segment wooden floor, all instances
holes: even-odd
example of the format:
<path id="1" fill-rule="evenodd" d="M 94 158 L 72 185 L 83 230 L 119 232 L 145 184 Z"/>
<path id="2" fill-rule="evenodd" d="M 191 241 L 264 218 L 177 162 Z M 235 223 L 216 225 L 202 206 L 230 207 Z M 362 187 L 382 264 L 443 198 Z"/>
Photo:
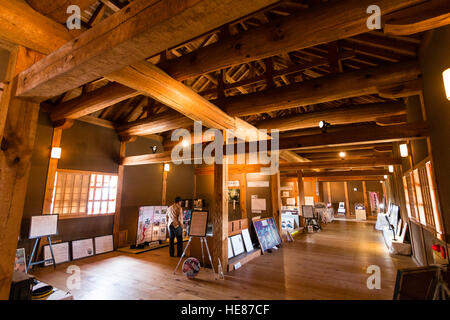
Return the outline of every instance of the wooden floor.
<path id="1" fill-rule="evenodd" d="M 189 280 L 179 272 L 176 276 L 171 274 L 178 260 L 168 256 L 168 247 L 136 255 L 115 252 L 101 255 L 57 266 L 56 271 L 51 267 L 33 271 L 39 279 L 62 289 L 66 289 L 66 280 L 69 275 L 64 272 L 70 264 L 77 264 L 81 270 L 81 289 L 71 291 L 76 299 L 391 299 L 396 275 L 396 269 L 415 266 L 410 257 L 391 257 L 388 253 L 380 232 L 373 229 L 373 224 L 357 222 L 335 221 L 327 226 L 319 233 L 298 235 L 294 243 L 285 244 L 283 248 L 275 252 L 261 256 L 227 275 L 225 281 L 213 280 L 210 270 L 202 270 L 196 280 Z M 369 275 L 366 271 L 369 265 L 378 265 L 381 269 L 381 290 L 369 290 L 365 284 Z"/>

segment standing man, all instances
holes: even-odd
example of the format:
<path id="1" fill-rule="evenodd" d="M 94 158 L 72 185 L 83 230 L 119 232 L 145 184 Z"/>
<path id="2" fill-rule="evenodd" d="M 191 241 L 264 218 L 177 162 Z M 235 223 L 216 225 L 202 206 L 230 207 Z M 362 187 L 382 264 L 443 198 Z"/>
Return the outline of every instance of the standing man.
<path id="1" fill-rule="evenodd" d="M 174 242 L 175 236 L 177 239 L 177 256 L 181 257 L 183 249 L 183 223 L 182 204 L 182 200 L 179 196 L 175 198 L 175 203 L 168 208 L 166 215 L 166 220 L 169 231 L 170 244 L 169 249 L 170 256 L 174 258 Z"/>

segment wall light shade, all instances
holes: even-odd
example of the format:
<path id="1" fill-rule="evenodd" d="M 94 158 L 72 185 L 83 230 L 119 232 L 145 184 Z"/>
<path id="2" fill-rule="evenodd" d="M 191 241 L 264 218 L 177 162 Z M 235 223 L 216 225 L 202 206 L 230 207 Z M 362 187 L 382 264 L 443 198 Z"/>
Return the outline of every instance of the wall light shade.
<path id="1" fill-rule="evenodd" d="M 407 144 L 400 144 L 400 153 L 401 157 L 407 157 L 408 155 L 408 149 Z"/>
<path id="2" fill-rule="evenodd" d="M 60 159 L 61 157 L 61 148 L 57 147 L 52 147 L 51 152 L 51 158 L 54 159 Z"/>
<path id="3" fill-rule="evenodd" d="M 389 172 L 392 173 L 394 172 L 394 166 L 393 165 L 389 165 Z"/>
<path id="4" fill-rule="evenodd" d="M 386 175 L 384 175 L 384 179 L 387 179 L 389 177 Z"/>
<path id="5" fill-rule="evenodd" d="M 342 159 L 343 158 L 346 156 L 346 153 L 344 152 L 340 152 L 339 155 Z"/>
<path id="6" fill-rule="evenodd" d="M 164 165 L 164 171 L 169 172 L 170 170 L 170 165 L 171 164 L 167 163 L 165 164 Z"/>
<path id="7" fill-rule="evenodd" d="M 443 78 L 446 95 L 447 99 L 450 100 L 450 68 L 449 68 L 444 71 L 443 72 Z"/>

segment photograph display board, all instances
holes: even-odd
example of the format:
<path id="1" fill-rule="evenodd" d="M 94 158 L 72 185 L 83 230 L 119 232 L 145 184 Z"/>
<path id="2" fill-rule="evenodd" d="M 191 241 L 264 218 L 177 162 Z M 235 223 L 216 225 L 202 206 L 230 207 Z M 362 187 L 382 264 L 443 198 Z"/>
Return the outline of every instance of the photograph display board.
<path id="1" fill-rule="evenodd" d="M 281 244 L 281 238 L 279 234 L 278 229 L 275 222 L 273 218 L 264 219 L 253 221 L 253 223 L 261 248 L 263 252 L 276 246 Z"/>
<path id="2" fill-rule="evenodd" d="M 243 239 L 242 238 L 241 234 L 238 234 L 231 237 L 230 236 L 232 247 L 233 247 L 233 251 L 236 256 L 245 252 Z"/>
<path id="3" fill-rule="evenodd" d="M 250 234 L 248 229 L 243 229 L 242 232 L 242 236 L 244 241 L 245 247 L 247 252 L 250 252 L 254 250 L 254 248 L 251 239 Z"/>
<path id="4" fill-rule="evenodd" d="M 41 237 L 49 236 L 57 234 L 58 228 L 57 229 L 58 221 L 58 215 L 52 215 L 31 216 L 31 220 L 29 238 L 29 239 L 33 239 Z"/>
<path id="5" fill-rule="evenodd" d="M 74 260 L 94 255 L 94 243 L 92 238 L 88 239 L 87 239 L 72 241 L 72 256 Z"/>
<path id="6" fill-rule="evenodd" d="M 138 225 L 137 232 L 136 245 L 143 244 L 144 242 L 148 242 L 162 240 L 166 240 L 166 216 L 167 206 L 143 206 L 139 208 L 138 219 Z"/>
<path id="7" fill-rule="evenodd" d="M 191 220 L 190 225 L 189 236 L 201 237 L 205 237 L 206 236 L 207 226 L 208 216 L 208 212 L 202 211 L 193 211 Z"/>
<path id="8" fill-rule="evenodd" d="M 70 261 L 69 252 L 69 242 L 64 242 L 62 243 L 52 244 L 52 247 L 56 264 L 58 264 Z M 45 245 L 44 248 L 44 259 L 47 260 L 52 259 L 51 253 L 49 245 Z M 46 261 L 43 265 L 48 266 L 53 265 L 53 261 Z"/>
<path id="9" fill-rule="evenodd" d="M 113 235 L 106 235 L 108 236 L 103 236 L 94 238 L 95 246 L 95 254 L 99 254 L 113 251 L 114 250 L 113 243 Z"/>

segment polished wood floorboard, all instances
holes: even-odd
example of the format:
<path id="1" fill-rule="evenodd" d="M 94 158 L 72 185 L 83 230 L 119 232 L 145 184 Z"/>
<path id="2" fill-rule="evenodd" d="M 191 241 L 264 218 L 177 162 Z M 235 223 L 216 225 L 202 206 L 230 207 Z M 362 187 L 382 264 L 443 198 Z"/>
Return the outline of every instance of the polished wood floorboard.
<path id="1" fill-rule="evenodd" d="M 33 271 L 39 280 L 49 283 L 61 289 L 66 289 L 66 282 L 69 276 L 66 272 L 68 265 L 78 265 L 81 270 L 81 288 L 72 290 L 75 299 L 270 299 L 391 299 L 393 291 L 397 269 L 415 266 L 410 257 L 390 256 L 384 243 L 381 232 L 375 230 L 372 223 L 341 221 L 336 221 L 323 227 L 323 232 L 298 235 L 293 243 L 287 243 L 281 249 L 257 258 L 242 267 L 227 274 L 225 280 L 214 280 L 211 271 L 203 269 L 195 280 L 188 280 L 180 271 L 175 275 L 171 274 L 179 259 L 168 257 L 168 247 L 136 255 L 114 252 L 58 265 L 55 271 L 51 266 Z M 368 290 L 366 283 L 369 276 L 366 272 L 369 265 L 378 265 L 381 270 L 381 289 Z"/>

